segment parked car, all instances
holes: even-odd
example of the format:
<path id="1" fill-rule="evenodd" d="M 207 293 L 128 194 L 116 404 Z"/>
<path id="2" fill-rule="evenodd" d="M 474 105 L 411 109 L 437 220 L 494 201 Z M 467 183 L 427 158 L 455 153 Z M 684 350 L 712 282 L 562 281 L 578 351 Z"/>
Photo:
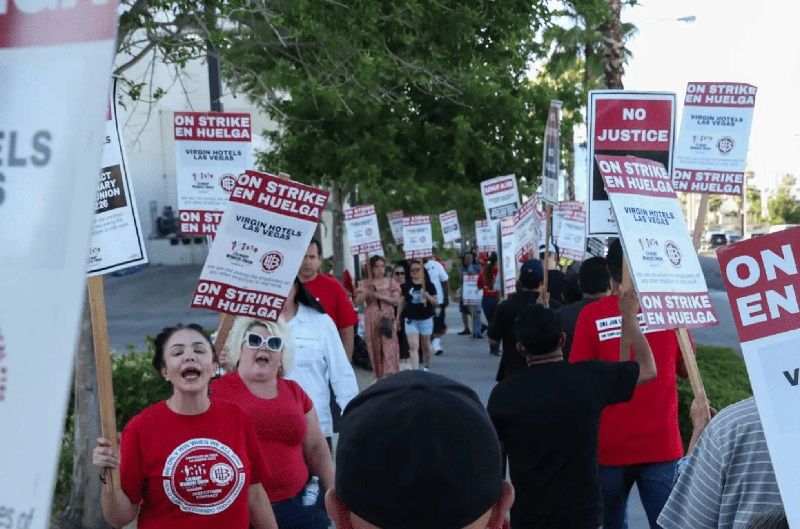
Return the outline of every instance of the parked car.
<path id="1" fill-rule="evenodd" d="M 728 244 L 728 238 L 726 234 L 722 233 L 712 233 L 709 238 L 708 243 L 708 248 L 714 249 L 724 245 Z"/>

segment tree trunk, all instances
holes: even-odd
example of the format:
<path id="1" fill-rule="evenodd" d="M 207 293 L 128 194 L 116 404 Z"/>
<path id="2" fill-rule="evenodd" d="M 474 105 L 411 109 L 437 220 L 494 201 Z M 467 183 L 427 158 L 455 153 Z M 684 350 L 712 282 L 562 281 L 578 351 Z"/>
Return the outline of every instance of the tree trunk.
<path id="1" fill-rule="evenodd" d="M 344 225 L 343 204 L 344 200 L 342 187 L 340 183 L 334 182 L 331 189 L 332 219 L 332 233 L 333 273 L 336 278 L 342 280 L 344 267 Z"/>
<path id="2" fill-rule="evenodd" d="M 603 35 L 604 51 L 604 76 L 606 88 L 613 89 L 623 89 L 622 79 L 624 72 L 622 27 L 620 18 L 621 10 L 621 0 L 607 0 L 610 14 L 608 20 L 602 24 L 601 29 Z"/>
<path id="3" fill-rule="evenodd" d="M 569 201 L 575 201 L 575 188 L 574 184 L 575 170 L 575 151 L 574 128 L 571 128 L 568 137 L 569 144 L 564 154 L 566 177 L 565 181 L 566 191 L 566 199 Z"/>
<path id="4" fill-rule="evenodd" d="M 82 528 L 87 529 L 98 529 L 108 527 L 103 520 L 100 504 L 100 483 L 97 470 L 92 464 L 91 454 L 96 440 L 100 435 L 100 421 L 91 319 L 88 298 L 84 301 L 84 307 L 81 323 L 79 341 L 75 356 L 74 395 L 74 447 L 72 481 L 69 502 L 59 521 L 60 529 Z"/>

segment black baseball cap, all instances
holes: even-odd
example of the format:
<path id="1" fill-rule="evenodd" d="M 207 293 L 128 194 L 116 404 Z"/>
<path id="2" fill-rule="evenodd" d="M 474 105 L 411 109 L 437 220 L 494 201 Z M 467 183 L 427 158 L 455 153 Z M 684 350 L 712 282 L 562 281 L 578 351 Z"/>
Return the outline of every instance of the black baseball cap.
<path id="1" fill-rule="evenodd" d="M 500 498 L 503 480 L 499 440 L 488 414 L 473 390 L 445 377 L 420 371 L 404 371 L 377 382 L 353 399 L 345 409 L 339 427 L 335 485 L 338 495 L 354 514 L 383 529 L 460 529 L 478 519 Z"/>
<path id="2" fill-rule="evenodd" d="M 543 280 L 544 274 L 544 269 L 540 260 L 531 259 L 522 264 L 519 274 L 519 282 L 526 288 L 532 289 L 537 287 Z"/>

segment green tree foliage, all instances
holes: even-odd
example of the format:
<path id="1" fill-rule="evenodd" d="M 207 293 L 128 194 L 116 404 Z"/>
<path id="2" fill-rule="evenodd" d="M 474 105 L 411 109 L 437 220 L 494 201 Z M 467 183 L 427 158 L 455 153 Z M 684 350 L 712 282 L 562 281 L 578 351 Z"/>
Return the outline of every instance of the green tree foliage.
<path id="1" fill-rule="evenodd" d="M 545 2 L 510 1 L 501 3 L 487 0 L 471 2 L 421 0 L 391 3 L 362 0 L 345 5 L 329 2 L 289 2 L 281 4 L 280 31 L 267 32 L 253 23 L 224 54 L 229 80 L 260 104 L 281 127 L 269 135 L 275 149 L 260 158 L 264 168 L 286 171 L 302 181 L 341 185 L 345 191 L 357 185 L 358 202 L 374 202 L 381 213 L 399 207 L 411 213 L 434 213 L 455 207 L 463 225 L 481 215 L 478 181 L 505 173 L 516 173 L 526 191 L 536 186 L 541 168 L 541 140 L 549 100 L 559 95 L 553 87 L 532 83 L 527 79 L 528 65 L 542 52 L 534 37 L 548 16 Z"/>
<path id="2" fill-rule="evenodd" d="M 769 220 L 772 225 L 779 224 L 796 224 L 800 223 L 800 205 L 793 195 L 793 189 L 796 181 L 792 175 L 785 175 L 782 183 L 778 188 L 777 193 L 768 200 L 767 208 L 769 216 Z"/>
<path id="3" fill-rule="evenodd" d="M 749 184 L 746 188 L 747 209 L 748 221 L 750 223 L 759 223 L 763 220 L 762 215 L 762 204 L 761 191 L 755 186 Z"/>

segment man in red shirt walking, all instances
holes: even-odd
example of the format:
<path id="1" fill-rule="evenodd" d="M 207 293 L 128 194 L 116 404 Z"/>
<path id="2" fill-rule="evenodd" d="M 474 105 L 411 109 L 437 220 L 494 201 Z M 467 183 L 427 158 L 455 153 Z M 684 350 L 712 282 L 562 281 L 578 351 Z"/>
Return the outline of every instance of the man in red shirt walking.
<path id="1" fill-rule="evenodd" d="M 352 360 L 354 345 L 354 327 L 358 322 L 358 316 L 342 284 L 335 278 L 319 272 L 322 265 L 322 249 L 321 244 L 317 239 L 312 239 L 304 258 L 298 274 L 299 278 L 308 291 L 314 296 L 334 322 L 338 331 L 349 360 Z"/>
<path id="2" fill-rule="evenodd" d="M 652 350 L 659 376 L 651 383 L 637 387 L 631 401 L 606 407 L 600 421 L 598 458 L 604 509 L 604 529 L 627 529 L 627 499 L 631 488 L 636 482 L 651 528 L 658 529 L 656 520 L 668 498 L 676 479 L 677 462 L 684 454 L 678 425 L 677 376 L 684 373 L 681 354 L 676 335 L 673 331 L 649 331 L 640 316 L 640 323 Z M 578 316 L 569 361 L 574 362 L 589 360 L 620 361 L 620 347 L 621 321 L 617 294 L 622 278 L 623 253 L 620 241 L 616 240 L 610 245 L 607 260 L 612 282 L 613 294 L 584 307 Z"/>

